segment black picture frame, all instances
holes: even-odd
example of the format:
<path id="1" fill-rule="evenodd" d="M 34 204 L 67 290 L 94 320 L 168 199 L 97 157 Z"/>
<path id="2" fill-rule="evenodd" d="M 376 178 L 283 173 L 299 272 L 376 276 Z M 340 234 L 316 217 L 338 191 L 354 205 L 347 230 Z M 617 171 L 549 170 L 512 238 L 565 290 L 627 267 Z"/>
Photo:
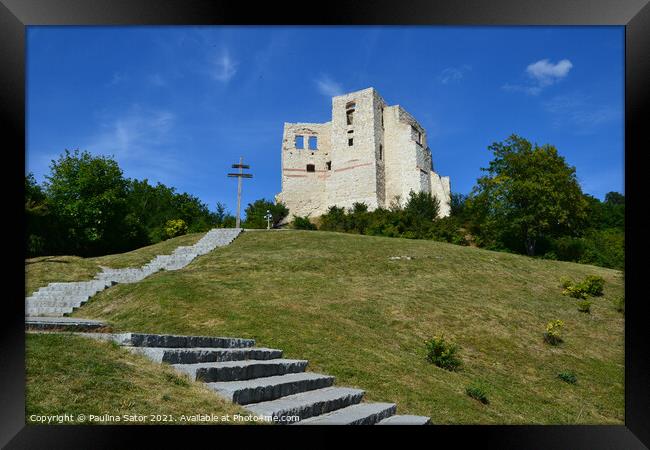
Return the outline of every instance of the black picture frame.
<path id="1" fill-rule="evenodd" d="M 0 0 L 0 108 L 3 124 L 7 124 L 3 179 L 6 183 L 5 210 L 15 212 L 4 216 L 17 228 L 17 237 L 24 234 L 24 210 L 17 186 L 23 186 L 24 164 L 25 132 L 25 27 L 31 25 L 237 25 L 241 24 L 310 25 L 364 24 L 391 25 L 625 25 L 625 138 L 626 258 L 625 381 L 625 426 L 434 426 L 408 429 L 409 440 L 400 445 L 415 445 L 416 439 L 428 447 L 446 441 L 459 445 L 472 443 L 503 449 L 508 448 L 633 449 L 650 447 L 650 340 L 643 307 L 644 297 L 634 298 L 635 286 L 642 284 L 642 258 L 645 248 L 640 233 L 645 223 L 641 216 L 643 197 L 639 187 L 644 168 L 641 159 L 650 141 L 648 127 L 641 117 L 648 117 L 650 74 L 650 6 L 646 0 L 475 0 L 436 2 L 416 0 L 404 3 L 386 0 L 320 3 L 320 9 L 309 10 L 310 3 L 293 1 L 256 3 L 197 0 Z M 175 437 L 192 433 L 192 442 L 205 438 L 217 445 L 225 436 L 248 439 L 258 436 L 268 440 L 287 433 L 287 427 L 233 427 L 85 426 L 42 426 L 25 424 L 25 375 L 24 311 L 21 282 L 24 278 L 24 242 L 14 238 L 15 243 L 6 278 L 16 290 L 15 295 L 4 295 L 0 383 L 0 445 L 10 448 L 114 448 L 135 445 L 135 438 L 154 438 L 166 447 L 172 445 Z M 290 430 L 293 436 L 308 432 L 325 438 L 336 433 L 372 434 L 380 438 L 403 430 L 389 427 L 344 429 L 337 428 L 295 427 Z M 312 440 L 297 439 L 296 445 L 311 445 Z"/>

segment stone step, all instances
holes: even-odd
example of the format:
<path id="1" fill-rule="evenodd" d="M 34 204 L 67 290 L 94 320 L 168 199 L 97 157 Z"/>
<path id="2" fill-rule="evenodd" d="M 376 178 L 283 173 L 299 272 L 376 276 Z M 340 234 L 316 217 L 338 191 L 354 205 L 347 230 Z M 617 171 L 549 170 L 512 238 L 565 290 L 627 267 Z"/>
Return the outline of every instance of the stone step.
<path id="1" fill-rule="evenodd" d="M 388 417 L 392 416 L 396 410 L 396 405 L 392 403 L 376 403 L 361 403 L 336 410 L 332 412 L 303 420 L 293 424 L 298 425 L 373 425 Z"/>
<path id="2" fill-rule="evenodd" d="M 315 373 L 304 372 L 302 373 L 294 373 L 277 376 L 273 376 L 241 381 L 219 382 L 206 383 L 208 386 L 220 395 L 228 400 L 242 405 L 246 404 L 270 401 L 286 396 L 308 391 L 330 387 L 334 381 L 334 377 Z"/>
<path id="3" fill-rule="evenodd" d="M 27 308 L 52 307 L 78 307 L 85 302 L 89 299 L 87 298 L 84 300 L 78 300 L 66 298 L 67 299 L 53 299 L 27 298 L 25 303 Z"/>
<path id="4" fill-rule="evenodd" d="M 156 334 L 133 333 L 122 333 L 120 336 L 122 345 L 138 347 L 186 348 L 232 348 L 253 347 L 255 344 L 255 340 L 229 337 L 194 336 Z"/>
<path id="5" fill-rule="evenodd" d="M 29 330 L 61 330 L 65 331 L 94 330 L 110 327 L 108 323 L 100 321 L 88 319 L 84 319 L 65 317 L 25 317 L 25 327 Z M 96 333 L 83 333 L 86 334 L 98 334 Z"/>
<path id="6" fill-rule="evenodd" d="M 424 425 L 431 424 L 430 418 L 426 416 L 406 415 L 393 415 L 380 421 L 375 425 Z"/>
<path id="7" fill-rule="evenodd" d="M 165 348 L 143 347 L 126 347 L 133 352 L 144 355 L 156 362 L 165 362 L 171 364 L 193 364 L 211 362 L 218 362 L 248 360 L 266 360 L 282 358 L 282 350 L 263 348 L 248 347 L 238 348 Z"/>
<path id="8" fill-rule="evenodd" d="M 39 302 L 44 301 L 66 301 L 71 303 L 78 302 L 85 302 L 92 296 L 88 295 L 69 295 L 61 294 L 57 295 L 53 294 L 37 294 L 27 297 L 26 300 Z"/>
<path id="9" fill-rule="evenodd" d="M 298 416 L 300 420 L 323 414 L 359 403 L 364 395 L 364 391 L 357 389 L 341 387 L 329 387 L 286 396 L 275 400 L 245 405 L 244 408 L 259 416 L 276 417 L 279 421 L 276 423 L 288 423 L 282 421 L 282 417 L 291 416 Z"/>
<path id="10" fill-rule="evenodd" d="M 191 364 L 176 364 L 172 366 L 178 370 L 188 374 L 192 380 L 208 382 L 248 380 L 255 378 L 282 375 L 289 373 L 303 372 L 308 364 L 307 360 L 275 359 L 270 360 L 252 360 Z"/>
<path id="11" fill-rule="evenodd" d="M 26 316 L 31 316 L 54 317 L 59 317 L 72 312 L 74 308 L 70 307 L 32 307 L 24 309 Z"/>

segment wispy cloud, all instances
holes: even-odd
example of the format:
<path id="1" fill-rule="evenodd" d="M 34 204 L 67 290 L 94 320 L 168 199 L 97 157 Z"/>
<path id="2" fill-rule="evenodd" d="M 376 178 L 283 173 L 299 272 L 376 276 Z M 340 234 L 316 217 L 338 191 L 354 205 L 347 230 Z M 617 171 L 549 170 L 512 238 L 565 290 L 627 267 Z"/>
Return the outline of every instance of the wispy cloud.
<path id="1" fill-rule="evenodd" d="M 162 75 L 158 73 L 154 73 L 148 77 L 148 80 L 151 85 L 158 87 L 163 87 L 167 85 L 167 83 L 165 79 Z"/>
<path id="2" fill-rule="evenodd" d="M 88 137 L 86 145 L 82 147 L 95 154 L 113 155 L 128 176 L 139 178 L 146 178 L 164 182 L 171 182 L 179 177 L 183 169 L 183 161 L 179 158 L 177 144 L 174 133 L 176 118 L 174 114 L 165 110 L 142 107 L 134 104 L 127 112 L 120 116 L 114 117 L 108 117 L 100 124 L 100 128 L 96 135 Z"/>
<path id="3" fill-rule="evenodd" d="M 505 90 L 513 92 L 524 92 L 530 95 L 539 95 L 544 88 L 556 83 L 568 75 L 573 66 L 570 60 L 564 59 L 556 63 L 552 63 L 547 59 L 543 59 L 527 65 L 525 72 L 530 79 L 530 83 L 520 84 L 513 84 L 507 83 L 501 87 Z"/>
<path id="4" fill-rule="evenodd" d="M 221 53 L 213 57 L 211 74 L 214 79 L 221 82 L 226 83 L 237 73 L 238 62 L 232 59 L 227 49 L 224 49 Z"/>
<path id="5" fill-rule="evenodd" d="M 106 86 L 113 86 L 121 83 L 126 80 L 128 79 L 127 75 L 121 72 L 113 72 L 112 76 L 110 81 L 106 83 Z"/>
<path id="6" fill-rule="evenodd" d="M 438 81 L 443 84 L 446 84 L 454 82 L 458 82 L 464 78 L 465 74 L 471 70 L 471 66 L 467 65 L 463 65 L 459 67 L 449 67 L 444 69 L 438 76 Z"/>
<path id="7" fill-rule="evenodd" d="M 566 125 L 573 127 L 574 131 L 580 134 L 586 134 L 592 132 L 599 126 L 623 118 L 621 109 L 612 105 L 606 105 L 595 103 L 590 96 L 580 93 L 572 93 L 572 94 L 556 96 L 542 103 L 544 110 L 549 113 L 554 115 L 553 126 L 558 127 Z"/>
<path id="8" fill-rule="evenodd" d="M 317 79 L 315 81 L 319 92 L 323 95 L 330 97 L 341 95 L 343 91 L 342 85 L 332 79 L 327 75 L 322 75 Z"/>

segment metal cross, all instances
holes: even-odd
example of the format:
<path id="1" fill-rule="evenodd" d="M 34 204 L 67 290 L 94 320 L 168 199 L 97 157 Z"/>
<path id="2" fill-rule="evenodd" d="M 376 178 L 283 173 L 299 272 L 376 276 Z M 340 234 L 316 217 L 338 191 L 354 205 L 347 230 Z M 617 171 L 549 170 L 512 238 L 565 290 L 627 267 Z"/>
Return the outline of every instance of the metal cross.
<path id="1" fill-rule="evenodd" d="M 238 168 L 240 172 L 236 173 L 228 173 L 227 176 L 230 177 L 238 177 L 237 204 L 236 228 L 240 228 L 240 214 L 241 200 L 242 182 L 242 178 L 252 178 L 252 174 L 247 174 L 243 173 L 243 169 L 248 169 L 251 167 L 248 165 L 243 165 L 243 157 L 240 157 L 239 164 L 233 164 L 231 168 Z"/>

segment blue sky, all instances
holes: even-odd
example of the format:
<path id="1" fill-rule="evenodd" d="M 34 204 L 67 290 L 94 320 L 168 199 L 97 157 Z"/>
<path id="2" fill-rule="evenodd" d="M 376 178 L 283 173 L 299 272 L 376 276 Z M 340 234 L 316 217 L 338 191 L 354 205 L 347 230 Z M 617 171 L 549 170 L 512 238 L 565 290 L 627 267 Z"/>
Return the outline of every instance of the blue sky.
<path id="1" fill-rule="evenodd" d="M 492 156 L 486 147 L 515 133 L 539 144 L 552 143 L 574 167 L 584 191 L 602 199 L 608 191 L 624 191 L 624 27 L 100 27 L 27 27 L 27 131 L 26 168 L 42 183 L 51 163 L 66 148 L 114 156 L 127 177 L 159 182 L 200 197 L 213 210 L 217 201 L 224 202 L 233 213 L 236 206 L 236 180 L 225 176 L 241 155 L 255 177 L 244 181 L 243 205 L 263 196 L 270 200 L 280 189 L 280 156 L 283 122 L 324 122 L 330 120 L 331 96 L 374 86 L 389 104 L 400 104 L 425 126 L 436 172 L 451 177 L 452 192 L 468 193 Z"/>

